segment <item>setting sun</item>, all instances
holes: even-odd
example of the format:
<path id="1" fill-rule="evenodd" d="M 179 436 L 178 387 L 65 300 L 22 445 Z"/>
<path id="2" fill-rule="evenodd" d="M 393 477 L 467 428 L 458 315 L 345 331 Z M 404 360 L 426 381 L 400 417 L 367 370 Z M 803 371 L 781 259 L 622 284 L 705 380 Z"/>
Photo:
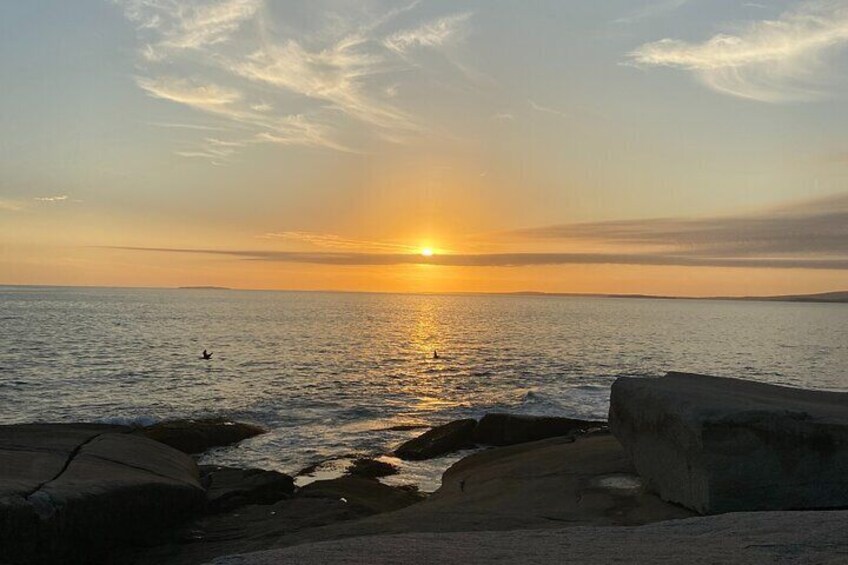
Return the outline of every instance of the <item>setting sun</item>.
<path id="1" fill-rule="evenodd" d="M 425 257 L 429 257 L 433 256 L 434 253 L 432 249 L 428 247 L 421 249 L 421 255 Z"/>

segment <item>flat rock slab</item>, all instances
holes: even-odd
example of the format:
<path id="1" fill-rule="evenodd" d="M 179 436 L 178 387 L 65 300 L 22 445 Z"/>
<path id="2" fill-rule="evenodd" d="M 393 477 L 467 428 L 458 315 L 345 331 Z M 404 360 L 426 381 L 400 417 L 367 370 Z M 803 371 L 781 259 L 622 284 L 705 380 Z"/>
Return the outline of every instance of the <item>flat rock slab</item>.
<path id="1" fill-rule="evenodd" d="M 609 422 L 612 431 L 625 447 L 639 473 L 663 499 L 679 503 L 704 514 L 737 511 L 839 508 L 848 507 L 848 393 L 803 390 L 742 380 L 681 373 L 670 373 L 663 378 L 620 378 L 612 386 Z"/>
<path id="2" fill-rule="evenodd" d="M 411 533 L 399 535 L 377 535 L 320 543 L 311 543 L 283 549 L 219 558 L 212 565 L 273 565 L 295 563 L 302 565 L 337 565 L 346 564 L 393 565 L 399 563 L 410 565 L 437 563 L 443 565 L 496 564 L 539 565 L 578 564 L 583 565 L 636 564 L 701 565 L 729 564 L 750 565 L 842 565 L 848 561 L 848 539 L 845 534 L 848 523 L 848 511 L 834 512 L 785 512 L 737 513 L 664 522 L 636 527 L 576 527 L 563 529 L 434 533 Z"/>
<path id="3" fill-rule="evenodd" d="M 554 529 L 586 525 L 604 526 L 595 535 L 601 544 L 612 526 L 627 526 L 694 516 L 690 510 L 661 501 L 657 495 L 645 492 L 626 453 L 615 438 L 608 434 L 572 438 L 562 437 L 479 452 L 456 463 L 444 475 L 441 489 L 417 504 L 415 493 L 404 493 L 371 480 L 348 478 L 317 482 L 298 491 L 294 497 L 268 506 L 247 506 L 233 513 L 209 515 L 192 524 L 200 540 L 147 552 L 125 562 L 164 565 L 185 565 L 206 562 L 216 556 L 351 537 L 418 532 L 499 531 L 493 537 L 507 535 L 505 530 Z M 376 553 L 350 553 L 345 563 L 372 563 L 372 556 L 393 563 L 404 563 L 408 553 L 397 553 L 394 560 L 387 554 Z M 440 547 L 436 541 L 412 562 L 440 563 Z M 526 544 L 513 547 L 517 564 L 532 546 Z M 493 563 L 492 554 L 482 553 L 468 562 Z M 567 553 L 553 563 L 574 562 Z M 299 557 L 270 563 L 300 563 Z M 367 538 L 379 545 L 383 537 Z"/>
<path id="4" fill-rule="evenodd" d="M 441 488 L 423 501 L 392 512 L 383 513 L 359 520 L 299 531 L 273 540 L 273 545 L 285 546 L 347 537 L 412 532 L 441 532 L 481 530 L 542 529 L 584 525 L 610 526 L 633 525 L 694 516 L 692 511 L 663 501 L 656 495 L 645 491 L 632 464 L 618 441 L 608 434 L 581 436 L 576 439 L 561 437 L 478 452 L 458 462 L 444 473 Z"/>
<path id="5" fill-rule="evenodd" d="M 163 539 L 162 543 L 146 548 L 130 548 L 115 556 L 114 563 L 125 565 L 195 565 L 208 562 L 217 556 L 261 550 L 273 545 L 273 540 L 302 531 L 360 518 L 371 515 L 365 508 L 343 502 L 337 498 L 326 498 L 296 497 L 279 501 L 271 505 L 251 505 L 238 508 L 235 512 L 211 514 L 193 520 Z"/>
<path id="6" fill-rule="evenodd" d="M 25 563 L 50 562 L 96 562 L 105 558 L 111 548 L 120 543 L 138 541 L 187 517 L 203 504 L 204 492 L 199 483 L 195 464 L 189 457 L 160 443 L 127 433 L 129 429 L 112 426 L 65 425 L 39 425 L 0 426 L 0 562 Z"/>
<path id="7" fill-rule="evenodd" d="M 297 535 L 303 531 L 319 530 L 324 527 L 406 507 L 421 500 L 416 494 L 381 484 L 374 480 L 345 477 L 326 481 L 316 481 L 299 490 L 295 496 L 281 500 L 270 505 L 251 505 L 240 507 L 231 512 L 211 514 L 199 518 L 187 524 L 173 536 L 154 547 L 129 551 L 119 556 L 115 563 L 146 565 L 153 563 L 160 565 L 193 565 L 206 562 L 216 556 L 272 547 L 276 540 Z"/>

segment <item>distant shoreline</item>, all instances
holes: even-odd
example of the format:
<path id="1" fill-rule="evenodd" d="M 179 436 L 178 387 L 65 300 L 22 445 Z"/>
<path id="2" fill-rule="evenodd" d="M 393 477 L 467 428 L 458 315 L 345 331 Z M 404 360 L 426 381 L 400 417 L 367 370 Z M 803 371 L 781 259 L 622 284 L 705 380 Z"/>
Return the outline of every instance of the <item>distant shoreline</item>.
<path id="1" fill-rule="evenodd" d="M 813 294 L 758 296 L 716 296 L 698 297 L 638 294 L 598 294 L 564 293 L 526 292 L 521 291 L 510 293 L 496 293 L 501 294 L 521 296 L 540 296 L 544 297 L 551 296 L 612 298 L 671 300 L 703 300 L 746 301 L 793 302 L 818 303 L 848 303 L 848 291 L 839 291 Z"/>
<path id="2" fill-rule="evenodd" d="M 833 304 L 848 303 L 848 290 L 808 294 L 752 296 L 682 296 L 639 294 L 546 292 L 540 291 L 488 292 L 397 292 L 318 289 L 264 289 L 236 288 L 220 286 L 184 286 L 174 287 L 114 286 L 44 285 L 0 284 L 0 290 L 22 289 L 83 289 L 148 290 L 211 290 L 261 292 L 366 294 L 454 296 L 510 296 L 541 297 L 606 298 L 625 299 L 738 301 L 758 301 Z"/>

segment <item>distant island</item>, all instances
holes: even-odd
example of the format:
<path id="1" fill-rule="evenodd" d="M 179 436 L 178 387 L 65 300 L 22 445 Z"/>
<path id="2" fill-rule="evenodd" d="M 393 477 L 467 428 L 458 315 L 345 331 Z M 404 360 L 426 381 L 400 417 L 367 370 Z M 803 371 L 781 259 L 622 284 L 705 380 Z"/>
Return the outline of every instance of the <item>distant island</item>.
<path id="1" fill-rule="evenodd" d="M 812 303 L 848 303 L 848 291 L 840 291 L 812 294 L 766 296 L 754 296 L 732 297 L 723 296 L 709 297 L 689 297 L 658 295 L 634 294 L 600 294 L 578 293 L 551 293 L 532 291 L 521 291 L 505 294 L 523 296 L 560 296 L 583 297 L 616 298 L 641 299 L 686 300 L 719 300 L 797 302 Z"/>
<path id="2" fill-rule="evenodd" d="M 232 290 L 228 287 L 214 286 L 181 286 L 177 288 L 180 290 Z"/>
<path id="3" fill-rule="evenodd" d="M 740 300 L 759 300 L 774 301 L 797 302 L 837 303 L 848 303 L 848 291 L 837 291 L 835 292 L 830 292 L 814 294 L 796 295 L 789 295 L 762 297 L 749 297 L 737 298 Z"/>

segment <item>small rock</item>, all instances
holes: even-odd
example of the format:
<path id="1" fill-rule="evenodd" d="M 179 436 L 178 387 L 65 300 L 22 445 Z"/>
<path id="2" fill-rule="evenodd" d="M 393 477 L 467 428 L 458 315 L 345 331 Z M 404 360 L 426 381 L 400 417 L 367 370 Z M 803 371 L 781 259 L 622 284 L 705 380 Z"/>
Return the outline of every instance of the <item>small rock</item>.
<path id="1" fill-rule="evenodd" d="M 451 422 L 431 429 L 420 436 L 404 443 L 395 450 L 395 455 L 406 460 L 419 460 L 428 459 L 473 446 L 473 437 L 477 422 L 473 419 L 464 419 Z"/>
<path id="2" fill-rule="evenodd" d="M 203 478 L 207 489 L 207 510 L 211 512 L 225 512 L 249 504 L 268 505 L 291 496 L 294 491 L 294 481 L 292 477 L 283 473 L 259 469 L 244 469 L 212 466 L 200 469 L 204 474 Z"/>
<path id="3" fill-rule="evenodd" d="M 589 421 L 560 417 L 529 416 L 498 413 L 491 413 L 485 415 L 476 427 L 474 434 L 475 443 L 498 446 L 511 445 L 578 433 L 584 433 L 591 429 L 607 426 L 605 422 Z"/>
<path id="4" fill-rule="evenodd" d="M 188 454 L 200 453 L 214 447 L 225 446 L 237 443 L 248 438 L 265 433 L 264 429 L 251 424 L 230 421 L 218 418 L 195 420 L 178 420 L 160 423 L 141 429 L 139 433 Z"/>
<path id="5" fill-rule="evenodd" d="M 354 461 L 347 471 L 347 475 L 364 478 L 373 479 L 397 474 L 399 470 L 396 466 L 386 462 L 368 458 L 359 458 Z"/>
<path id="6" fill-rule="evenodd" d="M 425 429 L 431 426 L 424 424 L 400 424 L 378 429 L 373 431 L 408 431 L 420 429 Z"/>

